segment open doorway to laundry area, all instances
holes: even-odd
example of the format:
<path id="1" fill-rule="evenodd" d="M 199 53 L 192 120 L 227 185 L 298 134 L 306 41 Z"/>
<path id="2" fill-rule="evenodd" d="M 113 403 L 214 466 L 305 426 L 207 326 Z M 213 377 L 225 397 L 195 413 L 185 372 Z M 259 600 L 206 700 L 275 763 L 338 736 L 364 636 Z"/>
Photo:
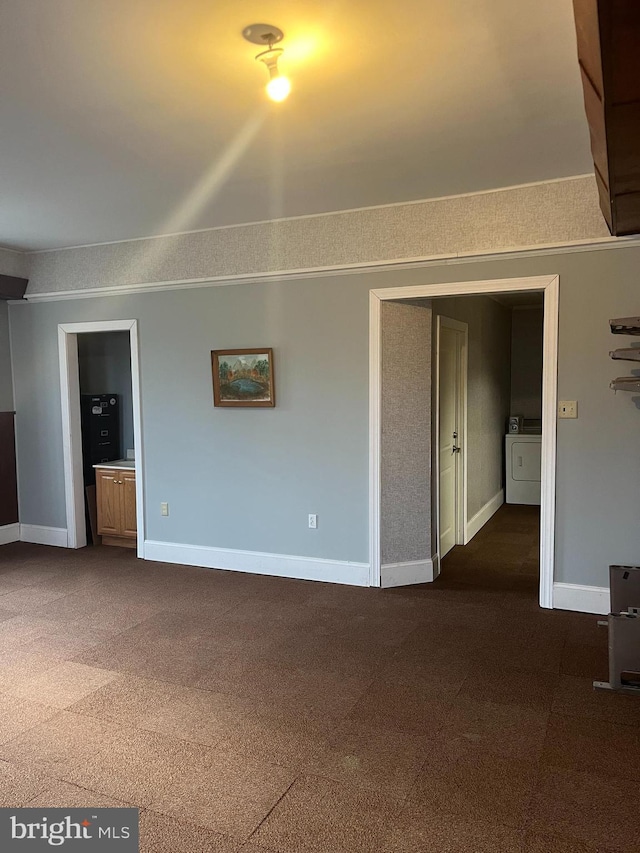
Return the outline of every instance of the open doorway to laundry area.
<path id="1" fill-rule="evenodd" d="M 440 568 L 439 585 L 450 584 L 488 590 L 516 591 L 535 600 L 539 589 L 544 292 L 540 291 L 435 298 L 430 301 L 435 330 L 433 368 L 434 441 L 433 446 L 434 483 L 437 494 L 436 531 Z"/>
<path id="2" fill-rule="evenodd" d="M 428 582 L 469 583 L 458 554 L 468 554 L 486 544 L 497 546 L 506 563 L 514 564 L 505 541 L 520 545 L 519 568 L 543 607 L 553 607 L 555 508 L 558 294 L 558 276 L 537 277 L 390 288 L 370 292 L 371 584 L 385 587 Z M 536 380 L 537 409 L 524 409 L 517 382 L 511 388 L 512 326 L 518 342 L 525 340 L 521 325 L 531 323 L 543 363 Z M 533 447 L 541 462 L 532 464 L 520 447 L 514 457 L 518 481 L 506 504 L 508 429 L 511 414 L 518 415 L 519 443 Z M 437 361 L 446 349 L 448 353 L 442 369 L 464 381 L 464 391 L 452 393 L 447 404 L 454 407 L 454 419 L 440 421 Z M 448 497 L 455 493 L 452 511 L 441 528 L 441 496 L 440 464 L 447 454 L 456 462 L 446 470 Z M 497 379 L 479 372 L 478 335 L 484 338 Z M 522 488 L 539 491 L 539 499 L 520 503 Z M 467 317 L 461 311 L 463 297 L 477 300 L 466 305 Z M 499 317 L 500 335 L 491 315 Z M 457 559 L 460 576 L 454 579 Z M 530 468 L 539 469 L 531 479 Z M 463 378 L 471 371 L 471 382 Z"/>

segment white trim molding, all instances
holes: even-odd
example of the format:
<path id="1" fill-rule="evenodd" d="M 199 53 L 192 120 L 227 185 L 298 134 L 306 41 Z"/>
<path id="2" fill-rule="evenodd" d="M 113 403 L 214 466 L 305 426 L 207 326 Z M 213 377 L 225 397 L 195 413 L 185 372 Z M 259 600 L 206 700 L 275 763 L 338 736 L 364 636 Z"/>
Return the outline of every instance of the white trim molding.
<path id="1" fill-rule="evenodd" d="M 248 573 L 359 586 L 369 586 L 369 565 L 365 563 L 231 549 L 147 540 L 144 544 L 145 559 L 154 561 L 208 568 L 243 572 Z"/>
<path id="2" fill-rule="evenodd" d="M 380 301 L 370 291 L 369 310 L 370 317 L 369 342 L 369 449 L 370 459 L 376 463 L 369 466 L 369 546 L 370 572 L 369 585 L 375 587 L 381 586 L 381 552 L 380 529 L 381 483 L 381 406 L 382 384 L 381 308 Z"/>
<path id="3" fill-rule="evenodd" d="M 386 588 L 432 582 L 438 574 L 434 572 L 434 566 L 433 557 L 425 560 L 386 564 L 381 567 L 381 587 Z"/>
<path id="4" fill-rule="evenodd" d="M 86 545 L 86 532 L 84 514 L 85 501 L 83 481 L 83 472 L 78 352 L 77 334 L 64 325 L 58 325 L 58 333 L 63 453 L 63 460 L 65 483 L 65 502 L 68 537 L 68 547 L 79 548 Z"/>
<path id="5" fill-rule="evenodd" d="M 28 543 L 52 546 L 57 547 L 67 547 L 68 543 L 68 534 L 67 529 L 37 525 L 25 524 L 20 524 L 20 541 Z"/>
<path id="6" fill-rule="evenodd" d="M 557 457 L 557 402 L 558 356 L 559 294 L 559 276 L 553 276 L 548 281 L 544 291 L 543 335 L 542 417 L 541 470 L 540 549 L 540 572 L 539 605 L 544 608 L 553 608 L 553 591 L 555 556 L 556 475 Z"/>
<path id="7" fill-rule="evenodd" d="M 136 450 L 136 511 L 138 536 L 137 557 L 144 558 L 144 517 L 143 452 L 138 327 L 137 319 L 58 324 L 59 356 L 66 514 L 69 548 L 81 548 L 87 544 L 86 535 L 85 504 L 82 456 L 78 346 L 77 334 L 117 331 L 128 331 L 130 341 L 134 443 Z"/>
<path id="8" fill-rule="evenodd" d="M 457 297 L 469 295 L 490 295 L 495 293 L 537 291 L 546 291 L 558 278 L 557 274 L 507 279 L 503 278 L 478 281 L 469 281 L 384 288 L 369 291 L 380 300 L 389 300 L 443 297 Z"/>
<path id="9" fill-rule="evenodd" d="M 441 563 L 440 556 L 438 552 L 437 552 L 432 555 L 431 560 L 433 568 L 433 577 L 434 581 L 440 574 L 441 568 Z"/>
<path id="10" fill-rule="evenodd" d="M 0 545 L 2 545 L 20 541 L 20 527 L 19 523 L 13 523 L 1 526 L 0 527 Z"/>
<path id="11" fill-rule="evenodd" d="M 542 291 L 544 296 L 543 374 L 540 557 L 540 575 L 539 602 L 541 607 L 550 608 L 554 606 L 553 584 L 555 556 L 556 419 L 559 291 L 559 278 L 555 275 L 446 283 L 376 289 L 370 290 L 370 421 L 369 425 L 370 471 L 370 562 L 371 586 L 381 585 L 380 544 L 381 517 L 380 494 L 381 461 L 380 453 L 381 370 L 380 359 L 381 307 L 382 301 L 448 296 L 453 297 L 510 292 Z"/>
<path id="12" fill-rule="evenodd" d="M 504 503 L 504 491 L 502 488 L 467 522 L 466 527 L 464 545 L 468 544 L 479 531 L 490 519 Z"/>
<path id="13" fill-rule="evenodd" d="M 557 609 L 595 614 L 608 614 L 610 610 L 610 592 L 608 587 L 601 587 L 557 582 L 553 586 L 553 608 Z"/>

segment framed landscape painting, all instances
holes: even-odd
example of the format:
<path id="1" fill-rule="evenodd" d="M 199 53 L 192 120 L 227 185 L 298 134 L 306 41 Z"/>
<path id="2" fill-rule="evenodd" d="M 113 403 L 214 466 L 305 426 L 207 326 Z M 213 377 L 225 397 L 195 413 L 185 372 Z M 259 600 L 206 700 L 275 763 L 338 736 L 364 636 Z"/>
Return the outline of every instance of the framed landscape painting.
<path id="1" fill-rule="evenodd" d="M 270 347 L 258 349 L 241 349 L 219 350 L 211 351 L 214 398 L 214 405 L 230 407 L 275 407 L 275 397 L 273 359 L 273 351 Z"/>

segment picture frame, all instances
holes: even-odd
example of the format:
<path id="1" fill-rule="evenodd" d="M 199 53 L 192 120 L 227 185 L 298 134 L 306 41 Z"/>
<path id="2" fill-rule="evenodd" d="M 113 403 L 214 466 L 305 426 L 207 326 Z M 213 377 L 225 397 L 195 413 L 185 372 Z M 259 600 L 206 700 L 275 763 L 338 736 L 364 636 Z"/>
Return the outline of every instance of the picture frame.
<path id="1" fill-rule="evenodd" d="M 256 348 L 211 350 L 211 358 L 213 385 L 214 407 L 275 407 L 275 394 L 273 349 L 268 347 Z"/>

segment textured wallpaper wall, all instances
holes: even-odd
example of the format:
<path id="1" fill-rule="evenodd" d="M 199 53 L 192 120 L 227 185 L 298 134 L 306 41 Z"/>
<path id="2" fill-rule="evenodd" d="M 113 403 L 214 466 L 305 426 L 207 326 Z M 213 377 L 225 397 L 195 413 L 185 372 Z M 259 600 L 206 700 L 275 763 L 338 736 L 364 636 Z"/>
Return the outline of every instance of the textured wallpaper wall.
<path id="1" fill-rule="evenodd" d="M 28 277 L 28 270 L 30 263 L 30 258 L 27 254 L 6 249 L 0 247 L 0 274 L 19 277 L 23 278 Z"/>
<path id="2" fill-rule="evenodd" d="M 167 237 L 30 254 L 30 294 L 143 284 L 151 282 L 176 281 L 345 266 L 352 264 L 497 251 L 510 248 L 593 239 L 609 236 L 599 209 L 594 179 L 589 176 L 465 196 L 219 229 Z"/>
<path id="3" fill-rule="evenodd" d="M 430 559 L 431 555 L 431 337 L 432 315 L 430 308 L 384 301 L 381 306 L 382 343 L 381 472 L 381 550 L 382 564 Z"/>

